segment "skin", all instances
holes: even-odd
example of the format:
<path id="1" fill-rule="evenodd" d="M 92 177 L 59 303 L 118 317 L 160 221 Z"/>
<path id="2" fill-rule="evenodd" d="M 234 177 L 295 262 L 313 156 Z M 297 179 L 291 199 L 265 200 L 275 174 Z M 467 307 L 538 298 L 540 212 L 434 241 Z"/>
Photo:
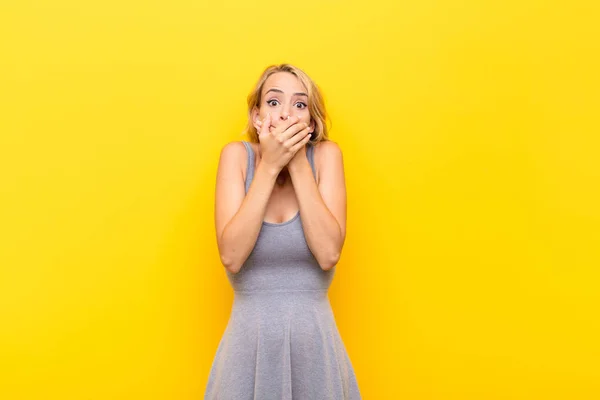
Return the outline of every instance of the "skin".
<path id="1" fill-rule="evenodd" d="M 261 92 L 261 104 L 253 109 L 252 118 L 255 127 L 260 132 L 268 113 L 270 116 L 269 131 L 272 132 L 276 128 L 284 126 L 291 122 L 290 128 L 294 124 L 299 124 L 298 130 L 303 125 L 308 128 L 308 133 L 314 132 L 314 122 L 311 118 L 308 107 L 308 92 L 297 77 L 290 73 L 286 72 L 279 72 L 272 75 L 266 80 Z M 306 147 L 302 146 L 295 154 L 288 164 L 281 169 L 277 179 L 277 185 L 282 186 L 290 183 L 290 178 L 288 166 L 297 164 L 303 157 L 306 158 Z M 259 158 L 263 149 L 259 145 Z"/>
<path id="2" fill-rule="evenodd" d="M 342 154 L 338 145 L 331 140 L 319 142 L 314 149 L 316 180 L 306 155 L 305 145 L 297 146 L 298 150 L 292 156 L 288 150 L 292 147 L 289 142 L 285 148 L 279 145 L 296 135 L 307 136 L 308 132 L 314 130 L 314 124 L 306 107 L 308 98 L 294 93 L 306 92 L 301 83 L 292 73 L 277 73 L 270 76 L 263 87 L 261 103 L 251 114 L 258 130 L 264 120 L 269 130 L 263 128 L 259 136 L 260 143 L 252 143 L 257 158 L 254 178 L 247 193 L 244 192 L 246 150 L 241 142 L 230 142 L 222 149 L 217 175 L 215 210 L 215 225 L 222 264 L 232 273 L 238 273 L 253 248 L 264 221 L 279 223 L 290 219 L 299 211 L 307 244 L 322 269 L 327 270 L 336 265 L 340 257 L 345 238 L 346 226 L 346 190 Z M 265 119 L 267 112 L 272 118 Z M 270 90 L 277 88 L 280 92 Z M 294 145 L 300 143 L 297 139 Z"/>

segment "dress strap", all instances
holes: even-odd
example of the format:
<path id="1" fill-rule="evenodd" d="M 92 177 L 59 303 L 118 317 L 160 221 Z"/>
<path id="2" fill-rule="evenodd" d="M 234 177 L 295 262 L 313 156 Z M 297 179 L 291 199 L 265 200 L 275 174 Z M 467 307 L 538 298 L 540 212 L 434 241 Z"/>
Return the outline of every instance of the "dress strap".
<path id="1" fill-rule="evenodd" d="M 246 148 L 248 154 L 247 161 L 247 169 L 245 183 L 245 192 L 247 193 L 254 175 L 255 157 L 251 144 L 243 140 L 242 142 Z"/>
<path id="2" fill-rule="evenodd" d="M 315 146 L 309 142 L 307 145 L 306 154 L 307 152 L 307 157 L 311 166 L 315 180 L 316 180 L 316 169 L 314 159 L 314 152 Z"/>

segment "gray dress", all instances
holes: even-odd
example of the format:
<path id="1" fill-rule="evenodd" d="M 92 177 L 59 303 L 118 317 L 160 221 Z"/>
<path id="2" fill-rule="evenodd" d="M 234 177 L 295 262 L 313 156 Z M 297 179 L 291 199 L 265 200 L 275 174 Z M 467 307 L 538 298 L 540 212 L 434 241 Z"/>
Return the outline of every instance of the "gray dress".
<path id="1" fill-rule="evenodd" d="M 335 266 L 328 271 L 322 270 L 307 246 L 299 212 L 291 220 L 281 223 L 263 222 L 255 247 L 237 274 L 225 270 L 234 291 L 234 299 L 229 321 L 216 351 L 205 392 L 205 400 L 353 400 L 361 398 L 353 367 L 337 328 L 327 293 L 335 271 Z M 244 141 L 248 154 L 248 163 L 245 187 L 247 193 L 254 174 L 255 155 L 250 144 Z M 314 174 L 314 146 L 307 145 L 307 155 Z"/>

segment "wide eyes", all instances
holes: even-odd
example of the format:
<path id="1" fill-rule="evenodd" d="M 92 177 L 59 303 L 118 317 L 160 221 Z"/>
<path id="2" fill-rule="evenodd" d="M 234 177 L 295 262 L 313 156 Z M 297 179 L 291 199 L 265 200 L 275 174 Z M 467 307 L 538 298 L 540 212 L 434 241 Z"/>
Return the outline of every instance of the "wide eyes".
<path id="1" fill-rule="evenodd" d="M 298 102 L 294 105 L 301 105 L 300 109 L 303 109 L 307 107 L 307 105 L 303 102 Z M 270 99 L 272 100 L 268 100 L 267 103 L 268 104 L 272 107 L 274 102 L 278 103 L 278 100 L 274 99 Z"/>

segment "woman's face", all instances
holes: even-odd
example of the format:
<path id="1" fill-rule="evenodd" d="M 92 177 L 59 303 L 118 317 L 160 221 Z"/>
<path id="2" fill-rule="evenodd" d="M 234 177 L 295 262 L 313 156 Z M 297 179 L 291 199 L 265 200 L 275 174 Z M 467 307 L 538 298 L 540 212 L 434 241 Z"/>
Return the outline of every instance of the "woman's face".
<path id="1" fill-rule="evenodd" d="M 308 105 L 308 100 L 307 91 L 296 76 L 287 72 L 277 72 L 268 77 L 263 86 L 259 107 L 253 110 L 253 124 L 259 130 L 260 128 L 257 123 L 258 119 L 262 122 L 269 112 L 271 115 L 271 129 L 289 117 L 296 116 L 300 118 L 300 122 L 304 122 L 310 125 L 314 131 L 314 126 L 311 120 Z"/>

